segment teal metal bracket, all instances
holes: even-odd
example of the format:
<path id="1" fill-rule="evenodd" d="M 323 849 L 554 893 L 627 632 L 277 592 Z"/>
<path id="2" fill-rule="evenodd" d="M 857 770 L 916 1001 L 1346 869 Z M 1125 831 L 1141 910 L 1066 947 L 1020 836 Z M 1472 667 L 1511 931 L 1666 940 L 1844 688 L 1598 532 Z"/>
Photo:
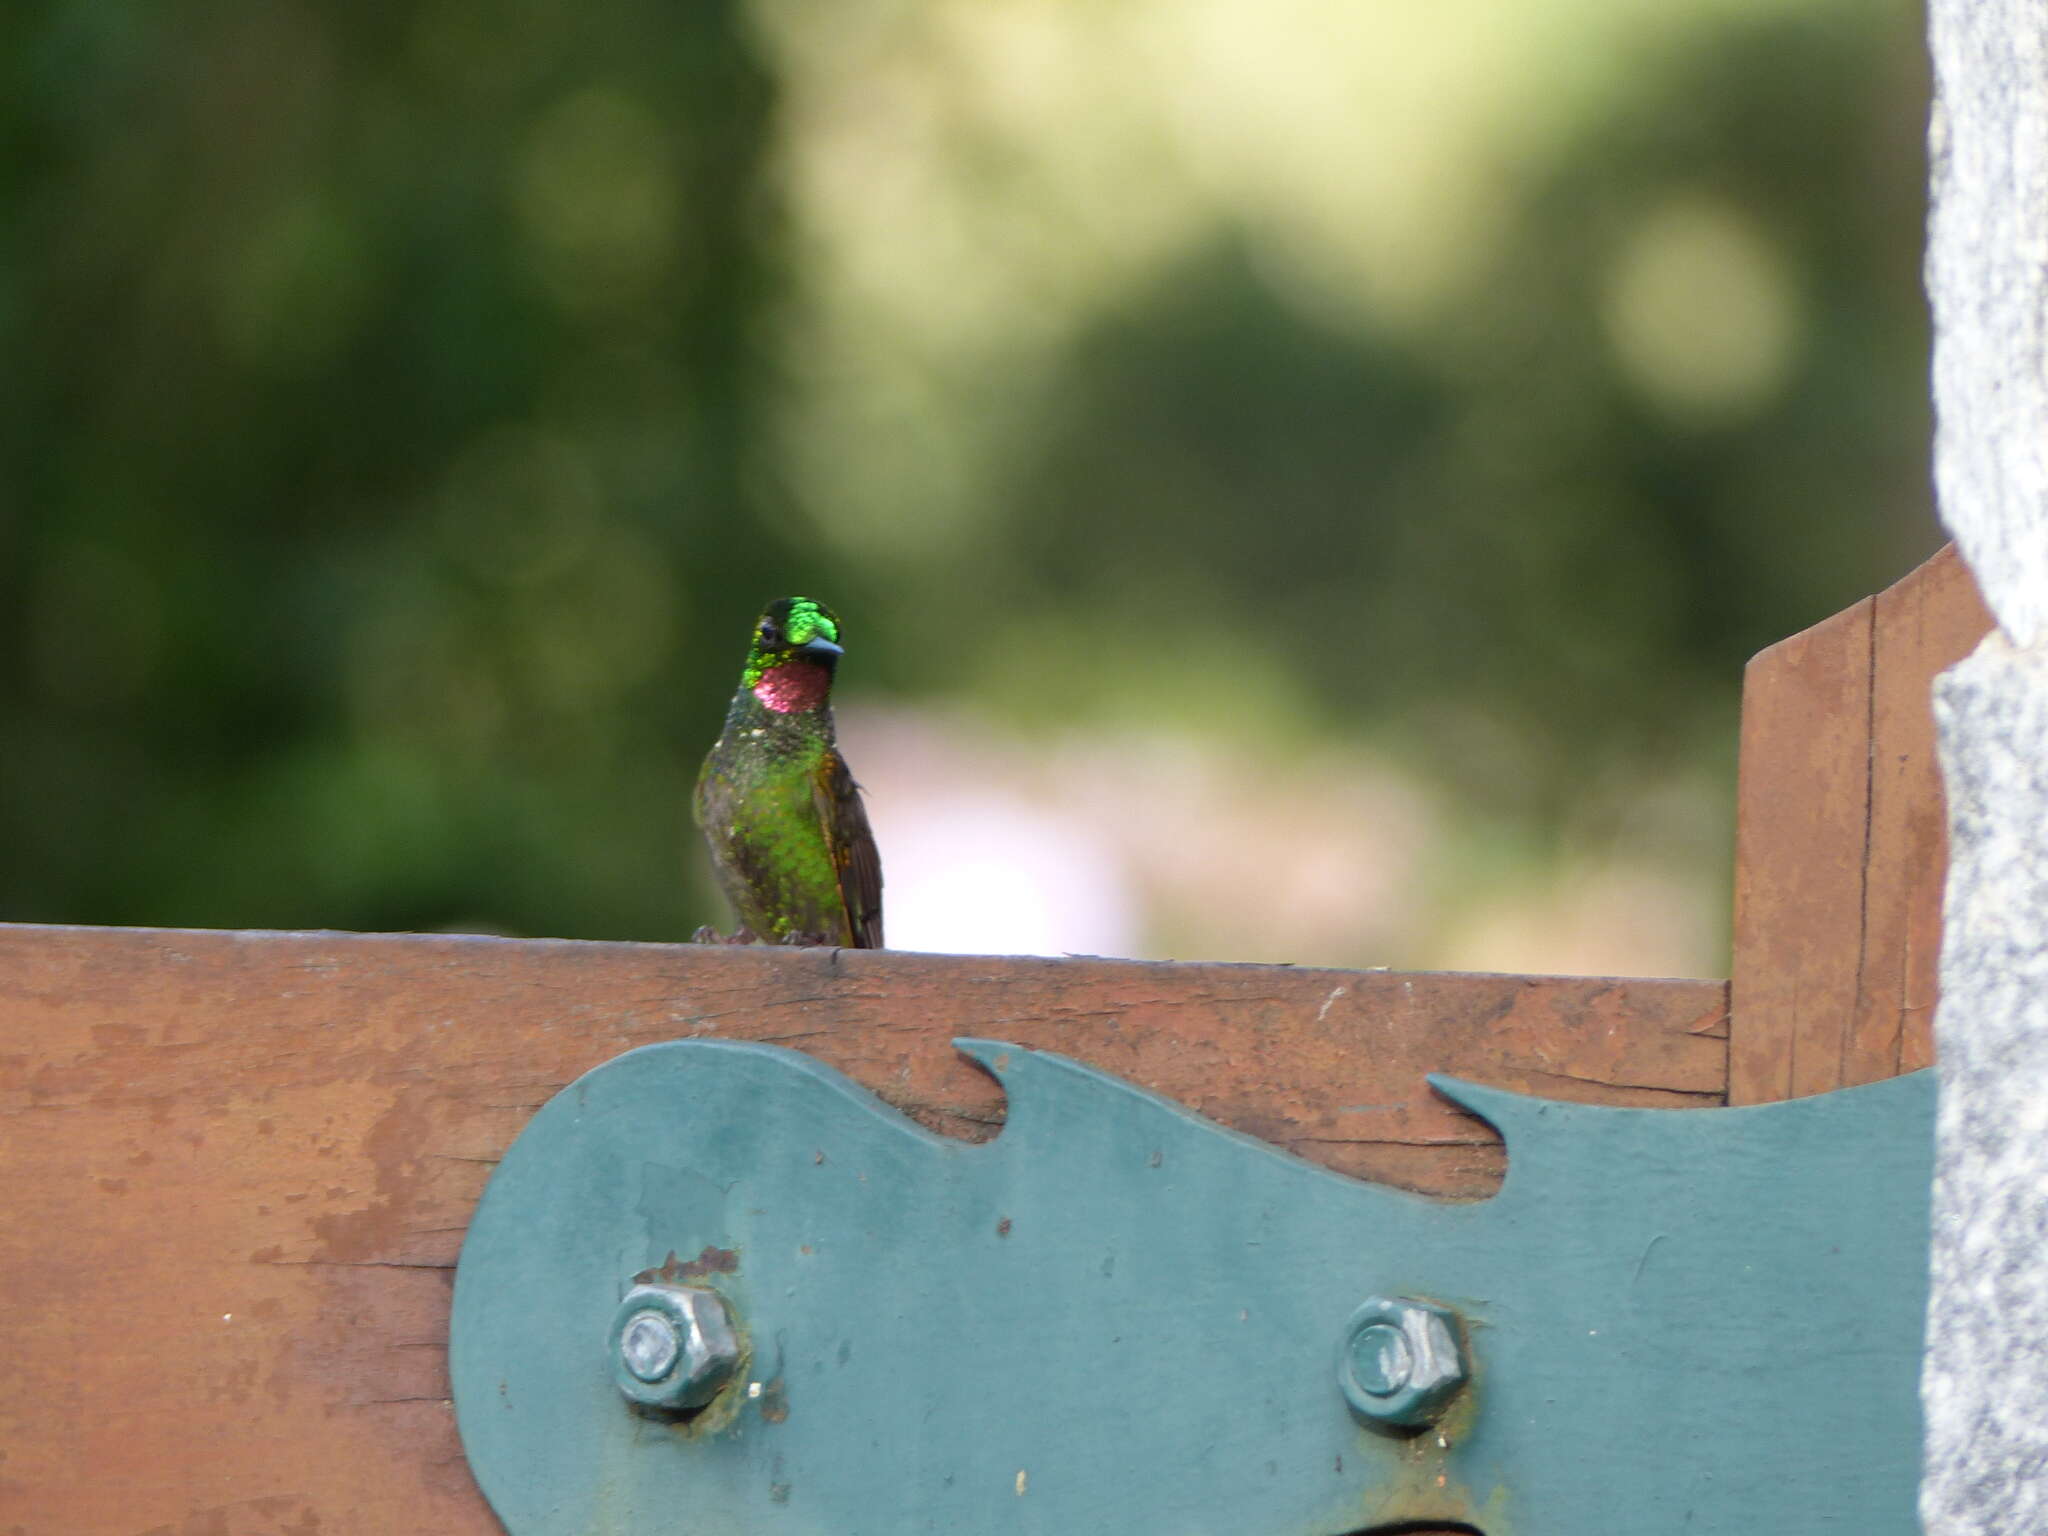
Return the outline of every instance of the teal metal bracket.
<path id="1" fill-rule="evenodd" d="M 1437 1090 L 1500 1128 L 1510 1152 L 1507 1182 L 1491 1201 L 1452 1205 L 1343 1179 L 1067 1059 L 988 1041 L 959 1043 L 1003 1082 L 1010 1109 L 1001 1135 L 977 1146 L 927 1133 L 827 1066 L 774 1047 L 690 1041 L 641 1048 L 596 1069 L 549 1102 L 505 1155 L 471 1223 L 456 1276 L 450 1359 L 458 1421 L 474 1474 L 511 1535 L 943 1536 L 1335 1536 L 1410 1523 L 1463 1522 L 1494 1536 L 1913 1533 L 1934 1085 L 1928 1073 L 1782 1104 L 1730 1110 L 1625 1110 L 1551 1102 L 1438 1078 Z M 662 1410 L 641 1387 L 676 1358 L 714 1393 L 707 1406 Z"/>

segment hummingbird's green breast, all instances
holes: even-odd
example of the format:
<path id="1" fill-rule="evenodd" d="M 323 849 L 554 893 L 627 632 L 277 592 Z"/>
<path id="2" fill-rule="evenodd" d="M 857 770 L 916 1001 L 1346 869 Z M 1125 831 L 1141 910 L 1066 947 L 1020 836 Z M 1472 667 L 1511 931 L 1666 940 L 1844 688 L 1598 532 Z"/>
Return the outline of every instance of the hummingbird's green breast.
<path id="1" fill-rule="evenodd" d="M 815 935 L 843 945 L 852 943 L 828 830 L 816 788 L 829 746 L 823 739 L 791 740 L 769 725 L 757 725 L 724 735 L 706 760 L 696 790 L 696 815 L 739 921 L 761 938 L 780 940 L 794 933 Z"/>

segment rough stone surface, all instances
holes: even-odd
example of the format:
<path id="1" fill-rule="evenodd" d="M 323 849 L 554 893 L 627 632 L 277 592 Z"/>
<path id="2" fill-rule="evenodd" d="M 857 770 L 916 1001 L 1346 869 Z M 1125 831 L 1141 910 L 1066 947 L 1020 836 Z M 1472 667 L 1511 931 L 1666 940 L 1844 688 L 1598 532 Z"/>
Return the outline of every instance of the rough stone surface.
<path id="1" fill-rule="evenodd" d="M 2024 648 L 2048 641 L 2048 281 L 2048 8 L 2039 0 L 1929 0 L 1929 22 L 1936 95 L 1930 142 L 1932 214 L 1925 274 L 1934 316 L 1935 476 L 1943 516 L 2005 633 Z"/>
<path id="2" fill-rule="evenodd" d="M 1928 1351 L 1922 1387 L 1928 1434 L 1920 1513 L 1929 1536 L 2002 1536 L 2048 1531 L 2048 653 L 2017 649 L 1996 632 L 1936 683 L 1935 710 L 1952 827 L 1936 1037 L 1941 1076 Z"/>
<path id="3" fill-rule="evenodd" d="M 2004 1536 L 2048 1531 L 2048 0 L 1929 0 L 1935 104 L 1930 132 L 1931 214 L 1926 276 L 1934 317 L 1935 478 L 1942 514 L 2000 627 L 1936 685 L 1936 718 L 1951 826 L 1935 1045 L 1941 1076 L 1927 1357 L 1922 1386 L 1927 1436 L 1920 1511 L 1928 1536 Z"/>

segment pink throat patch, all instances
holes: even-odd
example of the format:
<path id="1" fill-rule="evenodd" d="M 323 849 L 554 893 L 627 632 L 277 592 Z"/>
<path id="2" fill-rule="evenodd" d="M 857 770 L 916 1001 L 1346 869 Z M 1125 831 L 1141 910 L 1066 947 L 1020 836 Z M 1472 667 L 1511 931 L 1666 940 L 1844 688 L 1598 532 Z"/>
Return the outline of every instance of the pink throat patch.
<path id="1" fill-rule="evenodd" d="M 779 713 L 791 713 L 814 709 L 825 703 L 831 685 L 831 672 L 817 663 L 792 661 L 783 663 L 764 672 L 751 691 L 766 708 Z"/>

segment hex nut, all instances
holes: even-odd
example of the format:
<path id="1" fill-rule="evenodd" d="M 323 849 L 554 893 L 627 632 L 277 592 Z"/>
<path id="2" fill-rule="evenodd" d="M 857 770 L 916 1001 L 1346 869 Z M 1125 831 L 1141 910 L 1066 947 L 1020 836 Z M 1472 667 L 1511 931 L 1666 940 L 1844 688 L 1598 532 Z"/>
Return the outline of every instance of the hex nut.
<path id="1" fill-rule="evenodd" d="M 1470 1377 L 1460 1320 L 1453 1310 L 1431 1302 L 1408 1298 L 1372 1297 L 1356 1310 L 1346 1324 L 1338 1360 L 1338 1384 L 1354 1415 L 1363 1423 L 1413 1429 L 1436 1422 Z"/>
<path id="2" fill-rule="evenodd" d="M 683 1413 L 706 1406 L 738 1371 L 742 1352 L 727 1304 L 718 1293 L 705 1287 L 645 1284 L 632 1287 L 620 1301 L 610 1328 L 608 1348 L 616 1384 L 627 1399 L 640 1407 L 670 1413 Z"/>

